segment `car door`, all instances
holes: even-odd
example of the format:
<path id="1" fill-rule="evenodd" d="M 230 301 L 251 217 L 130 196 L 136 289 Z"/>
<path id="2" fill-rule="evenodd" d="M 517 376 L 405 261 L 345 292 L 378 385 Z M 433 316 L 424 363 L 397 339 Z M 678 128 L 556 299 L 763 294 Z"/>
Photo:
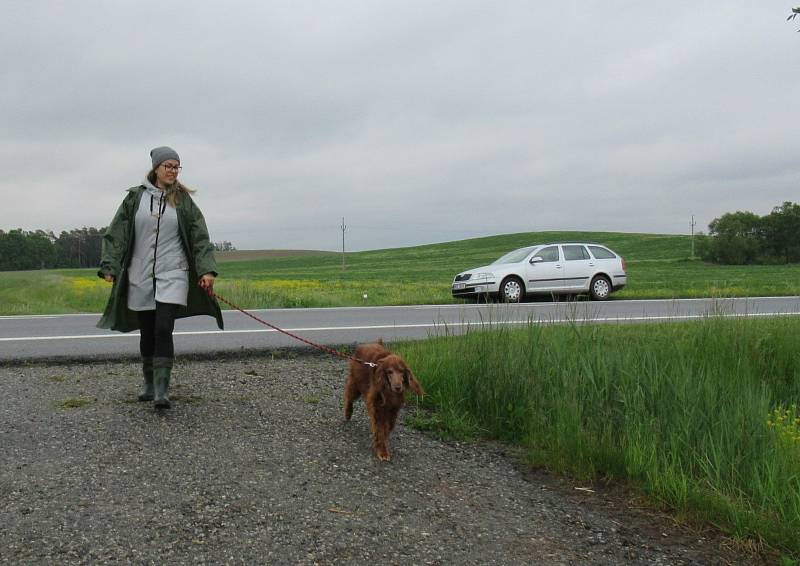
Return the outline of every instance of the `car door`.
<path id="1" fill-rule="evenodd" d="M 577 290 L 588 290 L 591 279 L 596 272 L 595 260 L 591 256 L 584 245 L 576 244 L 565 244 L 561 246 L 564 259 L 564 274 L 565 288 Z"/>
<path id="2" fill-rule="evenodd" d="M 533 253 L 527 261 L 525 270 L 526 280 L 526 287 L 529 292 L 554 291 L 562 289 L 564 285 L 564 273 L 563 275 L 564 264 L 562 260 L 560 250 L 558 245 L 547 246 Z"/>

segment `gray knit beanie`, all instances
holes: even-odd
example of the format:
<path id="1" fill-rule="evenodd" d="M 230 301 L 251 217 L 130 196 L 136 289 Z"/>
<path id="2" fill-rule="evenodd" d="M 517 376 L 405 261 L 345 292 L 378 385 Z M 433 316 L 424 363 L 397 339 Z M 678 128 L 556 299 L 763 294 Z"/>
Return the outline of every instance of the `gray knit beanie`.
<path id="1" fill-rule="evenodd" d="M 180 158 L 175 150 L 166 146 L 162 146 L 153 149 L 149 152 L 152 159 L 152 168 L 155 169 L 165 161 L 170 159 L 174 159 L 180 163 Z"/>

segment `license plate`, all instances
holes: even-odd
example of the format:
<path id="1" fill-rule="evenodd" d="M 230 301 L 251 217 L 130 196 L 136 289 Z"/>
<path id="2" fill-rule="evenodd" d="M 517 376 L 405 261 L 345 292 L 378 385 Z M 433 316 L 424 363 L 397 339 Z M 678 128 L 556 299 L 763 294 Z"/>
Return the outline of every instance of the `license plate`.
<path id="1" fill-rule="evenodd" d="M 453 285 L 453 289 L 455 290 L 459 290 L 465 288 L 466 284 L 464 283 L 454 283 Z"/>

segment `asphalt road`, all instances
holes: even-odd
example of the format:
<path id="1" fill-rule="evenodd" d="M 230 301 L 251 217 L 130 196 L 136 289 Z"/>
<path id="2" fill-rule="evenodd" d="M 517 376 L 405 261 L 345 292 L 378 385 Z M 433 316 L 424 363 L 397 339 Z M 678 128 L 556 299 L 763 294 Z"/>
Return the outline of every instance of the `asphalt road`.
<path id="1" fill-rule="evenodd" d="M 526 324 L 530 319 L 547 324 L 573 321 L 579 323 L 616 323 L 675 320 L 696 320 L 710 315 L 752 317 L 800 315 L 800 297 L 767 297 L 762 298 L 656 300 L 591 302 L 587 301 L 553 302 L 537 302 L 518 304 L 476 304 L 308 309 L 254 310 L 250 313 L 280 328 L 319 344 L 338 345 L 376 340 L 420 339 L 446 332 L 463 332 L 467 327 L 491 322 L 497 324 Z M 66 358 L 125 357 L 138 355 L 138 333 L 123 334 L 96 328 L 99 314 L 11 316 L 0 317 L 0 364 L 26 360 Z M 175 334 L 176 354 L 215 352 L 257 351 L 305 345 L 237 311 L 224 311 L 225 331 L 218 330 L 211 317 L 194 317 L 177 321 Z"/>

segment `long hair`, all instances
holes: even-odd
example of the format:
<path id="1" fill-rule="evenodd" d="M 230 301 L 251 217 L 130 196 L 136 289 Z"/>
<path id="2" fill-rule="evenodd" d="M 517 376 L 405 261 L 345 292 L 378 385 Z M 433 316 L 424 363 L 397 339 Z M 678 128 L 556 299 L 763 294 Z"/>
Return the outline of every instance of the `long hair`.
<path id="1" fill-rule="evenodd" d="M 174 184 L 168 186 L 164 189 L 164 193 L 167 199 L 167 202 L 174 208 L 177 206 L 184 194 L 191 195 L 197 191 L 188 187 L 183 184 L 177 179 Z M 155 186 L 156 186 L 157 178 L 155 171 L 155 169 L 151 169 L 146 177 L 149 182 Z"/>

